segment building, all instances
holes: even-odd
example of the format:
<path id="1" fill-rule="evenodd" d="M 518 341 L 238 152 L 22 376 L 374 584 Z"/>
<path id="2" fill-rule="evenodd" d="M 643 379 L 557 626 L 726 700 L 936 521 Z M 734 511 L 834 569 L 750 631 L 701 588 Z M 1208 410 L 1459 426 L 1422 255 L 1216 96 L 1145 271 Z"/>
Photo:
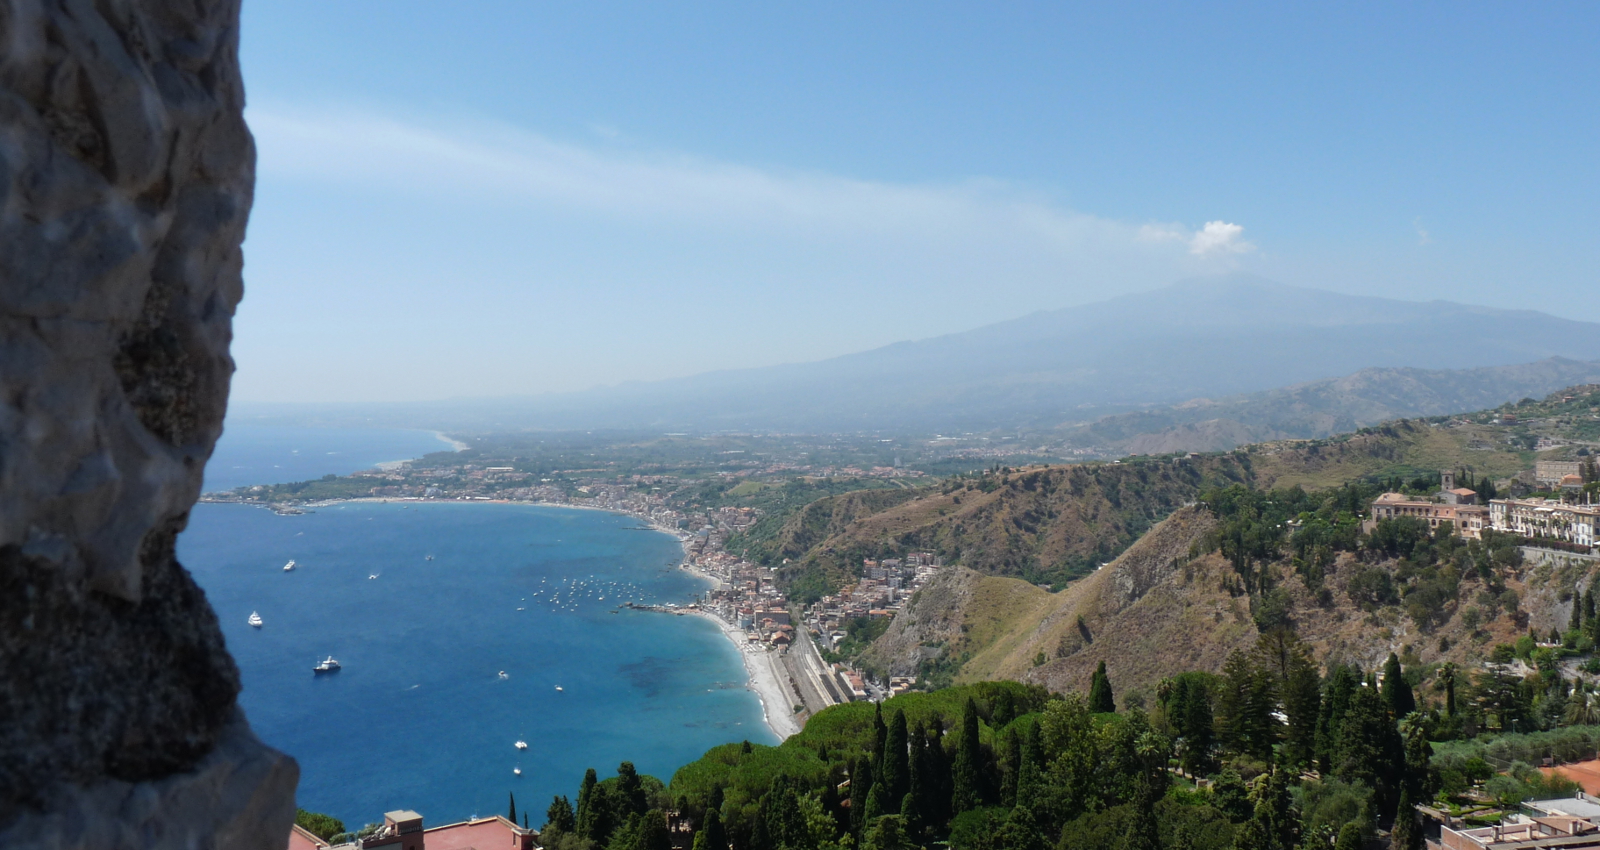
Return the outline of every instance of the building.
<path id="1" fill-rule="evenodd" d="M 1489 528 L 1492 514 L 1490 508 L 1474 504 L 1456 504 L 1409 498 L 1399 493 L 1384 493 L 1372 503 L 1371 521 L 1401 517 L 1413 517 L 1426 521 L 1431 530 L 1437 530 L 1441 523 L 1450 522 L 1454 524 L 1455 533 L 1466 539 L 1479 539 L 1484 529 Z"/>
<path id="2" fill-rule="evenodd" d="M 1534 475 L 1536 484 L 1541 486 L 1554 487 L 1559 485 L 1563 477 L 1570 475 L 1576 475 L 1581 477 L 1581 465 L 1579 461 L 1564 461 L 1542 460 L 1536 461 Z"/>
<path id="3" fill-rule="evenodd" d="M 1495 499 L 1489 505 L 1491 526 L 1494 530 L 1507 532 L 1526 537 L 1555 539 L 1581 546 L 1594 546 L 1597 538 L 1596 530 L 1600 523 L 1600 507 L 1567 503 L 1551 499 Z"/>
<path id="4" fill-rule="evenodd" d="M 1546 848 L 1562 848 L 1566 850 L 1584 850 L 1600 847 L 1600 803 L 1587 794 L 1581 792 L 1572 798 L 1528 802 L 1523 804 L 1521 812 L 1507 816 L 1500 825 L 1477 828 L 1461 829 L 1447 825 L 1441 827 L 1439 841 L 1428 840 L 1429 850 L 1542 850 Z"/>
<path id="5" fill-rule="evenodd" d="M 372 834 L 350 844 L 334 845 L 331 850 L 489 850 L 494 847 L 503 850 L 541 850 L 536 830 L 520 827 L 503 816 L 487 817 L 425 829 L 422 814 L 407 810 L 398 810 L 385 813 L 383 824 Z M 292 850 L 330 850 L 329 845 L 297 827 L 289 835 L 288 847 Z"/>

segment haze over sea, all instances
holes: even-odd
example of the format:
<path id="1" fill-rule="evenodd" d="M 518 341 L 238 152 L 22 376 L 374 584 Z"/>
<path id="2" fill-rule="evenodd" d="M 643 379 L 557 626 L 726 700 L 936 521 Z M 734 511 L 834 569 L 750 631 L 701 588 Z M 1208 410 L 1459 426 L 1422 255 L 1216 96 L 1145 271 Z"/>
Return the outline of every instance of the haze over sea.
<path id="1" fill-rule="evenodd" d="M 508 791 L 537 827 L 553 794 L 574 794 L 586 766 L 608 776 L 623 758 L 663 780 L 711 746 L 732 741 L 774 742 L 735 648 L 704 618 L 611 610 L 622 601 L 685 602 L 705 590 L 705 583 L 674 567 L 681 555 L 677 541 L 626 516 L 587 510 L 522 505 L 396 502 L 339 504 L 291 517 L 240 505 L 197 504 L 178 555 L 210 597 L 244 680 L 241 704 L 260 738 L 300 760 L 299 805 L 340 817 L 351 831 L 397 808 L 415 809 L 434 825 L 506 811 Z M 230 426 L 207 472 L 207 490 L 319 477 L 450 448 L 430 432 Z M 345 666 L 336 674 L 315 677 L 310 667 L 330 653 Z M 245 623 L 253 610 L 266 622 L 260 630 Z"/>

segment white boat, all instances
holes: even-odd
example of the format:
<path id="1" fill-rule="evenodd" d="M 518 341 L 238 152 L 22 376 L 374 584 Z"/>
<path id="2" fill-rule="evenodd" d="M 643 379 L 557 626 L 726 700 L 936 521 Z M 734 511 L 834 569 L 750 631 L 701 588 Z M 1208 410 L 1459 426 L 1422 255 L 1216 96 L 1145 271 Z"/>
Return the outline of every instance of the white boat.
<path id="1" fill-rule="evenodd" d="M 260 628 L 263 624 L 263 620 L 257 612 L 252 612 L 247 621 L 249 625 L 256 628 Z"/>
<path id="2" fill-rule="evenodd" d="M 369 574 L 369 580 L 374 580 L 379 577 L 379 574 L 373 573 L 375 574 Z"/>
<path id="3" fill-rule="evenodd" d="M 508 674 L 503 670 L 498 672 L 498 677 L 503 680 L 509 678 Z"/>
<path id="4" fill-rule="evenodd" d="M 292 559 L 287 562 L 282 570 L 286 572 L 294 570 L 296 566 L 296 562 Z"/>
<path id="5" fill-rule="evenodd" d="M 433 561 L 435 557 L 431 554 L 430 554 L 425 557 L 425 560 L 429 561 Z"/>
<path id="6" fill-rule="evenodd" d="M 520 767 L 514 767 L 513 772 L 515 776 L 521 776 L 522 772 Z"/>
<path id="7" fill-rule="evenodd" d="M 313 669 L 315 674 L 331 673 L 341 669 L 341 664 L 330 655 L 326 660 L 317 664 Z"/>
<path id="8" fill-rule="evenodd" d="M 514 745 L 517 749 L 521 750 L 525 750 L 529 747 L 526 742 L 522 740 L 517 740 Z"/>
<path id="9" fill-rule="evenodd" d="M 563 687 L 561 686 L 555 686 L 555 690 L 559 692 L 563 691 Z"/>

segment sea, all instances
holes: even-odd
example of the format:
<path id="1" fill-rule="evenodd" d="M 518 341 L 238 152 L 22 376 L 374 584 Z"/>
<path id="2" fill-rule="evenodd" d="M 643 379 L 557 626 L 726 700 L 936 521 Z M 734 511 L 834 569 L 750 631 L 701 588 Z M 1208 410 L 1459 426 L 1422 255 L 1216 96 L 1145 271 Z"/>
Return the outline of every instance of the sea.
<path id="1" fill-rule="evenodd" d="M 340 503 L 288 516 L 245 505 L 197 504 L 177 551 L 214 606 L 244 682 L 240 702 L 258 736 L 300 763 L 299 806 L 341 818 L 352 831 L 394 809 L 418 810 L 432 826 L 507 811 L 512 797 L 536 828 L 555 794 L 574 797 L 586 767 L 610 776 L 623 759 L 664 780 L 712 746 L 730 742 L 775 743 L 736 650 L 713 623 L 700 617 L 620 610 L 620 603 L 687 603 L 707 589 L 707 583 L 675 567 L 682 557 L 677 539 L 621 514 L 563 507 L 455 502 Z M 207 471 L 207 490 L 315 478 L 451 448 L 431 432 L 229 426 Z M 317 675 L 312 667 L 330 655 L 343 665 L 336 673 Z M 246 624 L 253 611 L 265 621 L 259 630 Z"/>

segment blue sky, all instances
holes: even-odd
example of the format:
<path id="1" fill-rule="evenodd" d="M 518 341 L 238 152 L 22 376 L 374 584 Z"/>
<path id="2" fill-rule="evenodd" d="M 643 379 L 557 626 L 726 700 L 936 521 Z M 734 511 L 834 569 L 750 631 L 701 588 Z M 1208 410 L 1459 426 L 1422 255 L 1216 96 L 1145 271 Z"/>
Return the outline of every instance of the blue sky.
<path id="1" fill-rule="evenodd" d="M 666 4 L 277 0 L 245 3 L 241 51 L 259 156 L 257 199 L 246 247 L 246 298 L 237 317 L 235 398 L 248 401 L 400 400 L 531 393 L 826 357 L 1160 286 L 1191 275 L 1243 269 L 1289 283 L 1420 300 L 1441 298 L 1600 320 L 1597 152 L 1600 148 L 1600 7 L 1592 4 L 986 4 Z"/>

